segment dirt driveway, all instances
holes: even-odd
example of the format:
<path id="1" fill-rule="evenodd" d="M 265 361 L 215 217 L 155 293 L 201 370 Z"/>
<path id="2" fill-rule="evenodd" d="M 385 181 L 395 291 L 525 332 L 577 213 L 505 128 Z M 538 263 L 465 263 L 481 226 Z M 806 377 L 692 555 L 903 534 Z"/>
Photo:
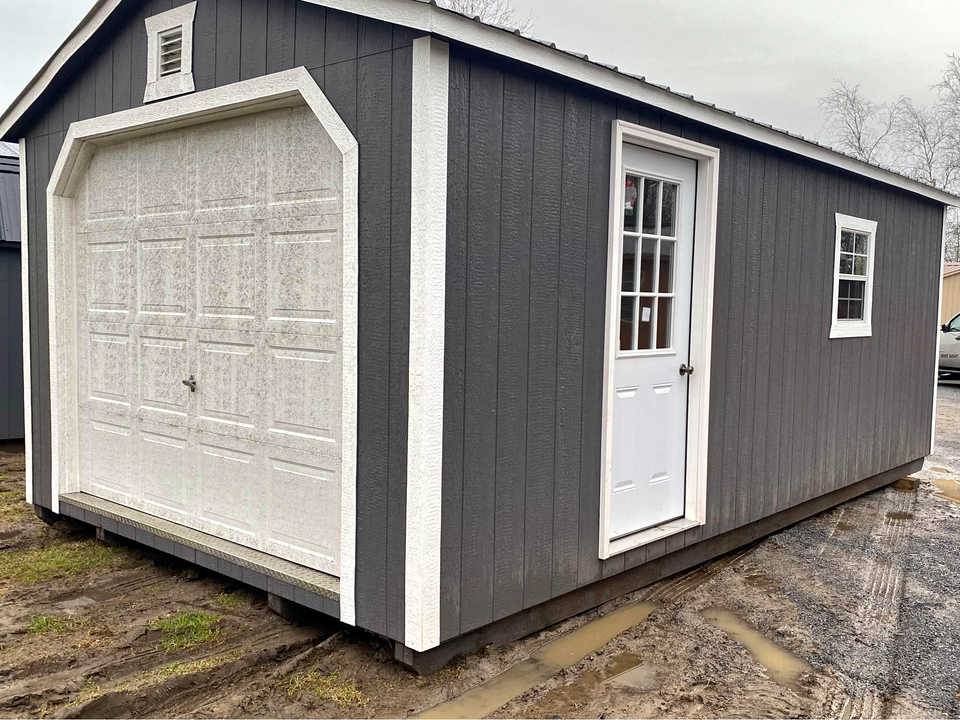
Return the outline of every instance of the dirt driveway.
<path id="1" fill-rule="evenodd" d="M 23 503 L 22 456 L 0 456 L 0 716 L 114 717 L 119 716 L 240 717 L 404 717 L 425 711 L 441 716 L 492 714 L 497 717 L 899 717 L 960 715 L 960 607 L 960 387 L 940 386 L 938 448 L 916 480 L 872 493 L 731 554 L 512 644 L 463 658 L 432 677 L 418 678 L 395 664 L 386 641 L 333 625 L 293 626 L 267 611 L 265 597 L 151 551 L 98 545 L 87 528 L 46 528 Z M 544 659 L 560 655 L 582 659 L 550 666 Z"/>

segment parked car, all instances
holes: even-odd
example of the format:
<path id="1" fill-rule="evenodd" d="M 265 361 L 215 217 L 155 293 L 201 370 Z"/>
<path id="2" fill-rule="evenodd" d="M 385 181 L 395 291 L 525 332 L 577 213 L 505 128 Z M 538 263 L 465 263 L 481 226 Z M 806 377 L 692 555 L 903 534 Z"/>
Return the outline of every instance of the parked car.
<path id="1" fill-rule="evenodd" d="M 947 375 L 960 374 L 960 314 L 956 314 L 948 323 L 942 325 L 939 343 L 939 371 L 941 375 Z"/>

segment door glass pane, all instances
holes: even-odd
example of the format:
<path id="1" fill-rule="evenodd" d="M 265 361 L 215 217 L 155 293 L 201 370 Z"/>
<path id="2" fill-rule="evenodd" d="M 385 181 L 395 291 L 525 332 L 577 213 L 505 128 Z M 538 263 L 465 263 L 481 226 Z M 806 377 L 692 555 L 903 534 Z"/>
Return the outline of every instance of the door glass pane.
<path id="1" fill-rule="evenodd" d="M 673 298 L 658 298 L 657 326 L 657 343 L 656 347 L 659 349 L 670 348 L 672 345 L 672 332 L 673 318 L 672 314 Z"/>
<path id="2" fill-rule="evenodd" d="M 637 349 L 644 350 L 653 348 L 653 327 L 654 323 L 653 310 L 653 304 L 655 299 L 651 297 L 640 297 L 640 313 L 638 331 L 638 342 Z"/>
<path id="3" fill-rule="evenodd" d="M 659 279 L 658 292 L 663 293 L 673 293 L 673 272 L 675 247 L 676 243 L 674 241 L 662 240 L 660 244 L 659 271 Z"/>
<path id="4" fill-rule="evenodd" d="M 857 233 L 855 239 L 855 252 L 861 254 L 866 254 L 867 242 L 867 235 L 863 234 Z"/>
<path id="5" fill-rule="evenodd" d="M 653 234 L 657 234 L 658 228 L 659 185 L 659 181 L 648 179 L 644 179 L 643 211 L 642 226 L 644 233 Z"/>
<path id="6" fill-rule="evenodd" d="M 844 230 L 841 233 L 841 252 L 851 253 L 854 252 L 854 233 L 850 231 Z"/>
<path id="7" fill-rule="evenodd" d="M 636 292 L 636 272 L 637 268 L 636 257 L 637 239 L 630 237 L 624 237 L 623 242 L 622 269 L 622 292 Z"/>
<path id="8" fill-rule="evenodd" d="M 678 185 L 671 183 L 664 183 L 662 195 L 661 234 L 665 236 L 676 237 L 676 207 L 678 192 Z"/>
<path id="9" fill-rule="evenodd" d="M 863 319 L 863 300 L 848 300 L 848 319 L 855 319 L 859 320 Z"/>
<path id="10" fill-rule="evenodd" d="M 654 286 L 656 254 L 657 241 L 652 239 L 643 239 L 642 244 L 640 279 L 639 292 L 654 292 Z"/>
<path id="11" fill-rule="evenodd" d="M 624 197 L 624 231 L 637 232 L 639 229 L 639 209 L 640 211 L 639 198 L 640 178 L 633 175 L 627 175 L 625 180 Z"/>
<path id="12" fill-rule="evenodd" d="M 636 316 L 635 308 L 637 299 L 634 297 L 621 297 L 621 304 L 620 327 L 620 350 L 633 350 L 633 344 L 634 328 Z"/>

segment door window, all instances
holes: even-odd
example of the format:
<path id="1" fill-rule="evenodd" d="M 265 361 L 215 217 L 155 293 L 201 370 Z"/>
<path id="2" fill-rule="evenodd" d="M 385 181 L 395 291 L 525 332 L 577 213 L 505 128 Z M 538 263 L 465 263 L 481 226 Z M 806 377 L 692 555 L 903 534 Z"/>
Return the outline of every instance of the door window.
<path id="1" fill-rule="evenodd" d="M 621 246 L 620 352 L 673 349 L 674 284 L 678 218 L 679 185 L 673 182 L 626 173 L 624 190 L 624 229 Z"/>

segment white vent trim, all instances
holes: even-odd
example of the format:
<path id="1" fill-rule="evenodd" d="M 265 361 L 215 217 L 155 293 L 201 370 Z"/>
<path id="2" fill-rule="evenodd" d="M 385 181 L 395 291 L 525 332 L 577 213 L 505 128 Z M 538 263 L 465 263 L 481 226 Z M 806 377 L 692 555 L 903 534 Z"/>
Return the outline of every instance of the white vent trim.
<path id="1" fill-rule="evenodd" d="M 145 19 L 145 25 L 148 38 L 147 49 L 147 80 L 144 96 L 144 103 L 192 92 L 195 88 L 192 70 L 193 42 L 193 29 L 196 10 L 196 1 Z"/>

